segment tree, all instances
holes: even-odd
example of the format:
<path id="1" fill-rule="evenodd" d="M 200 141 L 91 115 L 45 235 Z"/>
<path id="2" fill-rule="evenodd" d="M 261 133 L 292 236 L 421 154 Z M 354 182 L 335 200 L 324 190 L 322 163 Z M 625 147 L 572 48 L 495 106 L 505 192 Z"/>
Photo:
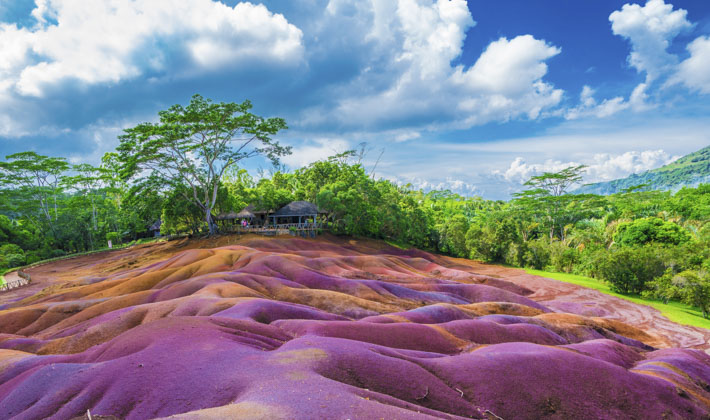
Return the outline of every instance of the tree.
<path id="1" fill-rule="evenodd" d="M 34 202 L 34 211 L 38 211 L 40 215 L 48 224 L 51 230 L 55 231 L 53 221 L 58 217 L 57 204 L 57 196 L 60 191 L 60 182 L 62 173 L 69 169 L 69 165 L 64 158 L 57 158 L 40 155 L 31 151 L 6 155 L 7 162 L 0 162 L 0 172 L 2 176 L 0 180 L 3 184 L 12 188 Z M 54 213 L 52 218 L 52 204 Z"/>
<path id="2" fill-rule="evenodd" d="M 658 249 L 649 246 L 634 248 L 621 248 L 608 254 L 606 259 L 600 263 L 599 273 L 602 278 L 609 283 L 612 290 L 624 294 L 639 294 L 647 288 L 646 284 L 656 278 L 662 275 L 666 269 L 662 256 L 658 254 Z"/>
<path id="3" fill-rule="evenodd" d="M 120 143 L 118 149 L 123 166 L 123 175 L 128 178 L 141 174 L 145 170 L 157 175 L 176 190 L 180 184 L 186 184 L 185 198 L 194 202 L 203 213 L 211 235 L 217 231 L 211 215 L 216 202 L 220 181 L 226 170 L 243 160 L 258 156 L 268 158 L 276 166 L 279 162 L 279 157 L 290 153 L 290 148 L 282 146 L 269 137 L 288 127 L 282 118 L 264 118 L 251 113 L 252 103 L 247 100 L 242 103 L 216 103 L 195 94 L 188 106 L 175 105 L 164 111 L 159 111 L 159 123 L 143 123 L 125 130 L 123 135 L 119 137 Z"/>
<path id="4" fill-rule="evenodd" d="M 614 241 L 620 245 L 625 246 L 633 246 L 642 245 L 652 242 L 678 245 L 691 239 L 691 235 L 685 229 L 673 222 L 668 222 L 656 217 L 650 217 L 635 220 L 631 222 L 620 223 L 614 236 Z"/>
<path id="5" fill-rule="evenodd" d="M 702 312 L 703 317 L 707 319 L 710 314 L 710 273 L 702 271 L 697 272 L 686 270 L 673 277 L 673 281 L 680 289 L 679 294 L 683 302 L 700 308 Z"/>
<path id="6" fill-rule="evenodd" d="M 585 165 L 567 167 L 559 172 L 546 172 L 541 175 L 531 177 L 524 185 L 530 187 L 529 189 L 513 195 L 517 198 L 515 204 L 521 211 L 541 220 L 549 227 L 549 236 L 552 240 L 558 232 L 560 239 L 564 241 L 565 234 L 564 227 L 568 224 L 575 222 L 589 216 L 600 203 L 598 197 L 590 194 L 578 195 L 567 195 L 568 188 L 581 180 Z"/>

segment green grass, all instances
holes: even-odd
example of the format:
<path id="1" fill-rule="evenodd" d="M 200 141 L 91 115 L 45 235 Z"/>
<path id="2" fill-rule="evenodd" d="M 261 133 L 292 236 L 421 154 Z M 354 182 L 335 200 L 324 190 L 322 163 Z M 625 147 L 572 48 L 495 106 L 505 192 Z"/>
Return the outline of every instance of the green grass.
<path id="1" fill-rule="evenodd" d="M 615 292 L 605 283 L 592 278 L 572 274 L 547 272 L 539 270 L 529 269 L 524 270 L 530 274 L 553 279 L 589 288 L 635 303 L 652 307 L 660 311 L 663 316 L 676 323 L 708 329 L 710 329 L 710 320 L 703 318 L 700 310 L 685 304 L 677 302 L 669 302 L 667 305 L 660 301 L 645 299 L 637 295 L 623 295 Z"/>

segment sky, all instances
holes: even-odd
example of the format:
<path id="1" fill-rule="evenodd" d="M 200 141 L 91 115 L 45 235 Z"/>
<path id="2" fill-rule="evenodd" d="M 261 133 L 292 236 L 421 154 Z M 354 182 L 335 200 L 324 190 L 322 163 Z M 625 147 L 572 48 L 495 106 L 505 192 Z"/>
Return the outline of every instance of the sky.
<path id="1" fill-rule="evenodd" d="M 260 2 L 181 0 L 0 0 L 0 156 L 25 150 L 97 164 L 103 154 L 116 148 L 122 130 L 157 118 L 157 112 L 177 103 L 187 104 L 195 92 L 216 101 L 237 102 L 250 99 L 257 115 L 284 117 L 290 127 L 276 138 L 294 149 L 282 162 L 291 170 L 366 142 L 364 166 L 376 176 L 425 189 L 449 189 L 460 194 L 507 200 L 531 176 L 577 164 L 588 165 L 584 182 L 611 180 L 664 165 L 681 156 L 710 145 L 710 2 L 702 0 L 647 1 L 575 0 L 277 0 Z M 253 160 L 243 164 L 248 170 L 269 169 L 265 161 Z"/>

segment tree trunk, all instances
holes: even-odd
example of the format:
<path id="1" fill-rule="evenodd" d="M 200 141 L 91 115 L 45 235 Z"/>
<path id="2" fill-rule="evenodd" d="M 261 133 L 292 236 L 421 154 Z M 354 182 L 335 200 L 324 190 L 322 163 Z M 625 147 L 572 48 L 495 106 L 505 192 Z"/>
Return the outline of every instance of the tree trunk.
<path id="1" fill-rule="evenodd" d="M 214 235 L 216 232 L 216 226 L 211 216 L 211 210 L 208 208 L 206 208 L 205 213 L 206 221 L 208 225 L 209 235 L 210 236 Z"/>

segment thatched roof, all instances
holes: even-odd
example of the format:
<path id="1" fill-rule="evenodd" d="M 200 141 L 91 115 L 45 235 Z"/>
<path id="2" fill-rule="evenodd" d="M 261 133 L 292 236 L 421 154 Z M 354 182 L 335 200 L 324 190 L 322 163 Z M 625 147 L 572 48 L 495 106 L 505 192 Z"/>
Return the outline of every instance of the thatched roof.
<path id="1" fill-rule="evenodd" d="M 250 218 L 254 218 L 255 216 L 253 213 L 246 208 L 245 208 L 236 215 L 237 217 L 238 218 L 243 219 Z"/>
<path id="2" fill-rule="evenodd" d="M 233 211 L 232 211 L 228 213 L 221 213 L 217 216 L 216 217 L 217 220 L 231 220 L 235 219 L 239 217 L 237 213 Z"/>
<path id="3" fill-rule="evenodd" d="M 272 216 L 277 217 L 300 216 L 306 216 L 315 215 L 324 212 L 319 210 L 315 204 L 305 201 L 295 201 L 288 204 L 275 212 Z"/>

